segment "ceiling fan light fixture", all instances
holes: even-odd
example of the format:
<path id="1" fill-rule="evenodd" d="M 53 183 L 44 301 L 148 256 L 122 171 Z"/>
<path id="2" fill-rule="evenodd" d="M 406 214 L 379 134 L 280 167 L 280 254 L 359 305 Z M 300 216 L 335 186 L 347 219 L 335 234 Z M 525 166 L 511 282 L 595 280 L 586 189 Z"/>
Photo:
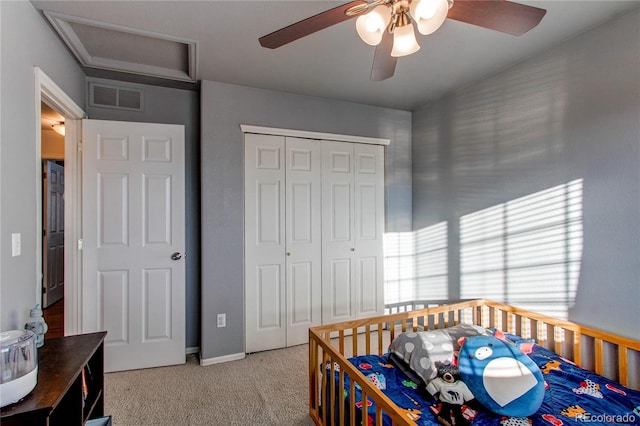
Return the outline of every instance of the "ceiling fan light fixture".
<path id="1" fill-rule="evenodd" d="M 384 5 L 379 5 L 367 13 L 358 17 L 356 21 L 356 29 L 358 34 L 363 41 L 368 44 L 374 46 L 378 45 L 381 41 L 384 32 L 389 24 L 391 17 L 391 12 L 388 6 Z"/>
<path id="2" fill-rule="evenodd" d="M 394 39 L 391 54 L 392 57 L 397 57 L 406 56 L 417 52 L 420 48 L 415 36 L 415 32 L 412 23 L 407 23 L 409 24 L 395 28 L 393 34 Z"/>
<path id="3" fill-rule="evenodd" d="M 376 46 L 371 74 L 371 79 L 377 82 L 393 77 L 398 57 L 412 54 L 420 49 L 415 36 L 414 23 L 421 34 L 428 35 L 437 30 L 447 18 L 506 34 L 521 35 L 536 27 L 546 13 L 545 9 L 526 5 L 509 0 L 481 1 L 468 0 L 459 2 L 457 7 L 449 15 L 455 0 L 353 0 L 292 24 L 259 38 L 260 45 L 267 48 L 274 49 L 347 20 L 357 17 L 357 32 L 365 43 Z"/>
<path id="4" fill-rule="evenodd" d="M 429 35 L 436 31 L 445 22 L 450 5 L 449 0 L 414 0 L 411 2 L 410 11 L 411 15 L 416 23 L 419 32 L 424 35 Z"/>

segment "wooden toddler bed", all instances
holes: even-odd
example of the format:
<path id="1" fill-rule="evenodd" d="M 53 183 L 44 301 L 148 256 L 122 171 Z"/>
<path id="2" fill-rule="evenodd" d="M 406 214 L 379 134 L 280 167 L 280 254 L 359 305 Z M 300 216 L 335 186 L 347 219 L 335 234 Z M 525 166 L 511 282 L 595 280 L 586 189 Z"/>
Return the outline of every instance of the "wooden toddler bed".
<path id="1" fill-rule="evenodd" d="M 533 419 L 479 417 L 471 424 L 524 424 L 574 424 L 583 422 L 640 424 L 640 385 L 640 342 L 499 303 L 485 300 L 470 301 L 366 319 L 314 327 L 309 330 L 309 414 L 317 425 L 367 424 L 384 425 L 426 425 L 437 424 L 430 410 L 436 404 L 432 401 L 419 399 L 414 387 L 400 393 L 406 397 L 405 405 L 391 398 L 376 379 L 364 376 L 374 365 L 392 369 L 387 362 L 389 344 L 401 333 L 441 329 L 460 324 L 471 324 L 502 331 L 507 334 L 535 341 L 538 350 L 551 360 L 548 364 L 563 362 L 578 371 L 589 371 L 595 373 L 590 379 L 578 379 L 578 388 L 563 394 L 563 415 L 539 415 Z M 602 399 L 604 394 L 611 394 L 616 403 L 627 408 L 623 417 L 621 411 L 593 412 L 583 409 L 584 403 L 569 401 L 576 394 L 584 393 L 590 385 L 590 400 Z M 548 393 L 548 382 L 562 380 L 569 381 L 568 373 L 563 372 L 553 377 L 545 375 L 545 385 Z M 402 380 L 403 384 L 414 384 L 409 380 Z M 602 381 L 594 379 L 602 375 Z"/>

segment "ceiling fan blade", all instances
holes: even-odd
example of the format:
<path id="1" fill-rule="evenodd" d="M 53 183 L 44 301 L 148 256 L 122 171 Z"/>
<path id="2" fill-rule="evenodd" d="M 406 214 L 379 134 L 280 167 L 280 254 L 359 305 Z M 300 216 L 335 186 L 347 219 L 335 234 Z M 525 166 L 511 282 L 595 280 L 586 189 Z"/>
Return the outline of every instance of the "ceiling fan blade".
<path id="1" fill-rule="evenodd" d="M 288 26 L 269 34 L 259 38 L 260 45 L 264 47 L 274 49 L 321 30 L 336 24 L 353 18 L 355 16 L 350 16 L 344 13 L 348 8 L 367 3 L 364 1 L 356 0 L 328 10 Z"/>
<path id="2" fill-rule="evenodd" d="M 447 18 L 463 22 L 501 32 L 514 35 L 521 35 L 537 26 L 546 13 L 546 10 L 504 0 L 456 0 L 448 13 Z"/>
<path id="3" fill-rule="evenodd" d="M 391 53 L 393 46 L 393 35 L 386 30 L 381 41 L 376 47 L 374 55 L 374 59 L 370 77 L 374 81 L 381 81 L 391 77 L 394 75 L 398 57 L 392 57 Z"/>

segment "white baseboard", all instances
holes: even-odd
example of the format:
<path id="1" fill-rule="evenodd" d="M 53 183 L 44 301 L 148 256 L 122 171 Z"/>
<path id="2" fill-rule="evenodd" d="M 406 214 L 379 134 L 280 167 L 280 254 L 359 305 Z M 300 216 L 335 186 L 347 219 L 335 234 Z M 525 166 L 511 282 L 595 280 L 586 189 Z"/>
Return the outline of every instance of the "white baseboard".
<path id="1" fill-rule="evenodd" d="M 188 347 L 185 349 L 185 353 L 186 355 L 193 354 L 198 354 L 200 350 L 200 348 L 198 347 Z"/>
<path id="2" fill-rule="evenodd" d="M 237 353 L 235 354 L 231 354 L 219 357 L 209 358 L 206 359 L 200 358 L 200 365 L 205 366 L 222 363 L 232 361 L 243 359 L 245 358 L 245 353 Z"/>

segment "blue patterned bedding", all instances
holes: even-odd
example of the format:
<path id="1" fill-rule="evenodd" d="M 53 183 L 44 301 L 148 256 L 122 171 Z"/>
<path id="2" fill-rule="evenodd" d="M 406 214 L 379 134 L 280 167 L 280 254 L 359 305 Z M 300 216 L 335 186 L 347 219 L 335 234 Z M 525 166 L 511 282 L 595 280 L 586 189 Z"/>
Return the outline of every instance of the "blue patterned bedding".
<path id="1" fill-rule="evenodd" d="M 487 411 L 481 406 L 474 404 L 470 407 L 464 407 L 463 413 L 470 421 L 472 425 L 500 425 L 509 426 L 564 425 L 605 424 L 640 425 L 640 392 L 629 389 L 603 377 L 581 368 L 552 352 L 535 344 L 532 352 L 528 354 L 539 367 L 545 380 L 545 396 L 541 407 L 534 415 L 527 418 L 503 417 Z M 437 402 L 423 388 L 421 389 L 398 369 L 389 362 L 389 354 L 381 356 L 373 355 L 361 356 L 349 359 L 371 382 L 379 388 L 401 409 L 407 410 L 406 415 L 420 425 L 438 425 L 434 412 L 438 410 Z M 369 399 L 368 420 L 362 424 L 375 424 L 375 404 Z M 348 399 L 352 396 L 344 394 L 346 423 L 348 425 Z M 361 407 L 362 396 L 359 388 L 356 384 L 356 400 Z M 358 408 L 356 424 L 360 424 L 361 409 Z M 345 389 L 349 389 L 349 379 L 345 374 Z M 390 419 L 385 416 L 384 425 L 391 425 Z M 337 409 L 333 416 L 338 420 Z M 336 372 L 336 389 L 338 377 Z"/>

